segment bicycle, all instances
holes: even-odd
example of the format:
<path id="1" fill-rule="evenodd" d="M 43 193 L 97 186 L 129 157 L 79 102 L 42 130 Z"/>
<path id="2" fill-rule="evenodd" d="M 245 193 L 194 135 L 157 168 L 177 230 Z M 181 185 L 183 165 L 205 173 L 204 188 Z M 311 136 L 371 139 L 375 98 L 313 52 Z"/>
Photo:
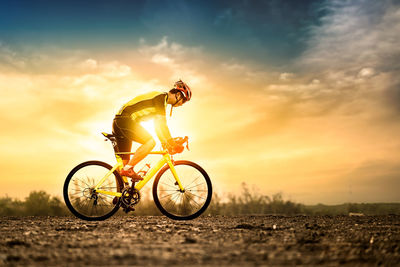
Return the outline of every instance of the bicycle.
<path id="1" fill-rule="evenodd" d="M 125 154 L 131 155 L 135 152 L 119 152 L 117 147 L 116 136 L 102 132 L 102 134 L 112 143 L 117 163 L 113 166 L 101 161 L 89 161 L 81 163 L 71 170 L 64 183 L 63 194 L 65 202 L 69 210 L 78 218 L 91 221 L 107 219 L 116 213 L 121 206 L 126 213 L 132 210 L 139 202 L 141 197 L 140 191 L 151 178 L 157 174 L 153 183 L 152 193 L 154 202 L 163 215 L 175 220 L 190 220 L 198 217 L 206 210 L 210 203 L 212 195 L 212 185 L 209 177 L 205 170 L 194 162 L 183 160 L 174 161 L 170 152 L 166 149 L 149 153 L 163 156 L 152 168 L 147 164 L 148 170 L 142 170 L 137 173 L 144 178 L 140 182 L 133 181 L 131 186 L 126 176 L 119 175 L 119 170 L 124 166 L 120 155 Z M 188 150 L 188 138 L 184 137 L 182 146 L 185 142 Z"/>

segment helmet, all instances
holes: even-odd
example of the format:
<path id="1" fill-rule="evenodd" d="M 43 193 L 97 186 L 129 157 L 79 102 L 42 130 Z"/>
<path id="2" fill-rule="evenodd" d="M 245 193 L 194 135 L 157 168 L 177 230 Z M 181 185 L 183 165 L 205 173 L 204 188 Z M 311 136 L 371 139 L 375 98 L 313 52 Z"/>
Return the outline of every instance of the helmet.
<path id="1" fill-rule="evenodd" d="M 182 93 L 185 100 L 185 101 L 189 101 L 191 99 L 192 93 L 190 87 L 185 83 L 181 80 L 180 80 L 176 82 L 175 81 L 174 88 Z"/>

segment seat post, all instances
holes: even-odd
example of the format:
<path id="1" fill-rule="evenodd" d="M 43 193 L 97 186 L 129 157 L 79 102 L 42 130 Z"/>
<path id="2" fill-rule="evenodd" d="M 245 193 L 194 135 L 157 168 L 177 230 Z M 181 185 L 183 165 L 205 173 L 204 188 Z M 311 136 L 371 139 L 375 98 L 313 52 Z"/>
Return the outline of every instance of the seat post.
<path id="1" fill-rule="evenodd" d="M 106 142 L 108 138 L 109 141 L 111 141 L 114 151 L 115 154 L 120 152 L 118 148 L 117 141 L 117 137 L 115 135 L 106 133 L 104 132 L 102 132 L 103 136 L 105 136 L 107 139 L 105 140 Z"/>

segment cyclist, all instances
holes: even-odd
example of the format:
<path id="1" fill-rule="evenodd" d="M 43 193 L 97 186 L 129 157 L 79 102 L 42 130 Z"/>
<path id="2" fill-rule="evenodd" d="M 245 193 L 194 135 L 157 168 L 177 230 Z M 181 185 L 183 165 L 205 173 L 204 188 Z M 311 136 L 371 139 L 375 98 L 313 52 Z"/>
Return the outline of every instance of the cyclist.
<path id="1" fill-rule="evenodd" d="M 171 135 L 166 122 L 166 115 L 165 111 L 167 103 L 171 105 L 171 114 L 173 107 L 178 107 L 190 100 L 192 94 L 188 85 L 181 80 L 175 82 L 174 87 L 168 92 L 152 92 L 137 96 L 123 106 L 116 115 L 113 121 L 112 129 L 117 141 L 117 148 L 119 152 L 131 152 L 132 140 L 141 144 L 130 160 L 128 155 L 121 155 L 124 165 L 119 174 L 129 177 L 134 181 L 142 180 L 142 177 L 137 174 L 134 170 L 135 165 L 148 155 L 152 150 L 156 143 L 152 137 L 140 124 L 141 121 L 153 118 L 157 135 L 162 144 L 170 151 L 180 151 L 182 145 L 175 142 Z"/>

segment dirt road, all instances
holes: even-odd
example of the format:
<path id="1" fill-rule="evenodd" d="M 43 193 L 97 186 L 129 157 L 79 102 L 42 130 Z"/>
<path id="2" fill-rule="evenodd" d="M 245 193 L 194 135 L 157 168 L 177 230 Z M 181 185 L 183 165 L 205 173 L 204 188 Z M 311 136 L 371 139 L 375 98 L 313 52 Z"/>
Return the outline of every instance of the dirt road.
<path id="1" fill-rule="evenodd" d="M 400 216 L 360 217 L 339 216 L 335 217 L 323 216 L 318 217 L 298 216 L 289 217 L 277 216 L 202 217 L 193 221 L 183 222 L 173 221 L 164 217 L 145 216 L 141 217 L 120 217 L 116 216 L 103 222 L 87 222 L 71 217 L 0 217 L 0 265 L 121 265 L 205 265 L 232 266 L 277 265 L 360 265 L 400 265 Z"/>

